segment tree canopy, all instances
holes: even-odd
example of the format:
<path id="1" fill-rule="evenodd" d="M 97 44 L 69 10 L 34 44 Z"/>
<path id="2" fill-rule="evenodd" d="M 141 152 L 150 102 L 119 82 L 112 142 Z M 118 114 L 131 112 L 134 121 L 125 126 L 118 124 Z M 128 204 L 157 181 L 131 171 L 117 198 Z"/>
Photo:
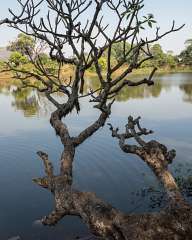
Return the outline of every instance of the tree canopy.
<path id="1" fill-rule="evenodd" d="M 16 51 L 23 55 L 27 55 L 28 57 L 28 55 L 33 53 L 34 52 L 35 44 L 35 40 L 34 38 L 23 33 L 20 33 L 15 41 L 11 42 L 10 43 L 7 48 L 8 50 L 16 52 L 14 51 Z"/>
<path id="2" fill-rule="evenodd" d="M 186 41 L 186 46 L 185 50 L 182 51 L 179 57 L 180 57 L 181 62 L 186 65 L 190 65 L 191 67 L 192 63 L 192 40 L 190 39 Z"/>

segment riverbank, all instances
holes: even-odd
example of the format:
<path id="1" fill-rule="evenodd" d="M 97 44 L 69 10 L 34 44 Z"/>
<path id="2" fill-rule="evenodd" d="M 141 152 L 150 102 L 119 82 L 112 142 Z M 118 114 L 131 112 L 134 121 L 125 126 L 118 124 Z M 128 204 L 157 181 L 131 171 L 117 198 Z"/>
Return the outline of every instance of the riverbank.
<path id="1" fill-rule="evenodd" d="M 156 74 L 183 73 L 191 73 L 192 71 L 192 67 L 180 66 L 182 67 L 170 68 L 158 68 L 156 72 Z M 64 65 L 62 71 L 63 79 L 66 80 L 70 78 L 71 77 L 73 77 L 74 71 L 73 67 L 70 65 Z M 10 80 L 13 81 L 13 74 L 10 72 L 0 72 L 0 86 L 3 82 L 3 84 L 8 83 L 10 83 Z M 143 75 L 149 75 L 153 69 L 154 68 L 140 68 L 135 70 L 128 76 Z M 96 78 L 97 76 L 96 72 L 92 71 L 87 71 L 85 75 L 85 77 L 90 78 Z M 114 77 L 118 76 L 123 73 L 123 72 L 125 69 L 125 67 L 124 67 L 115 72 L 116 73 L 112 76 Z M 103 75 L 105 75 L 105 71 L 103 71 Z"/>
<path id="2" fill-rule="evenodd" d="M 157 74 L 161 74 L 176 73 L 186 73 L 190 72 L 191 74 L 192 70 L 192 67 L 177 67 L 175 68 L 158 68 L 156 72 Z M 133 72 L 132 74 L 142 74 L 140 75 L 150 74 L 153 69 L 154 68 L 140 68 L 134 71 Z"/>

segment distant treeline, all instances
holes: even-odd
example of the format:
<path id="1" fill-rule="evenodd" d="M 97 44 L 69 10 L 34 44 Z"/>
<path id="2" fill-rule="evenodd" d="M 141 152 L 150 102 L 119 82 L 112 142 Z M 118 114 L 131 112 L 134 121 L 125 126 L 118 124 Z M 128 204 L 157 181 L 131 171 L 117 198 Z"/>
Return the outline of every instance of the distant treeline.
<path id="1" fill-rule="evenodd" d="M 17 39 L 9 44 L 7 48 L 11 53 L 9 58 L 9 62 L 17 67 L 27 65 L 28 68 L 31 64 L 32 60 L 32 57 L 34 61 L 36 59 L 48 69 L 48 71 L 53 72 L 58 67 L 56 62 L 50 59 L 49 55 L 45 52 L 46 45 L 42 43 L 38 43 L 31 37 L 21 33 L 18 35 Z M 163 69 L 175 69 L 179 67 L 192 67 L 192 39 L 188 39 L 185 44 L 185 49 L 178 55 L 176 55 L 171 51 L 164 52 L 160 44 L 155 44 L 148 47 L 150 48 L 146 50 L 146 52 L 150 50 L 150 51 L 153 56 L 153 58 L 146 61 L 139 68 L 146 68 L 155 67 Z M 128 51 L 130 48 L 130 44 L 116 43 L 111 50 L 111 63 L 115 64 L 121 61 L 125 56 L 127 60 L 127 66 L 131 61 L 131 54 L 128 54 L 128 57 L 123 55 L 125 49 Z M 103 56 L 99 60 L 99 64 L 104 72 L 107 67 L 107 52 L 104 52 Z M 140 60 L 144 59 L 146 56 L 145 50 L 140 53 Z M 94 66 L 89 70 L 93 72 L 95 71 Z M 0 63 L 3 65 L 3 62 Z"/>
<path id="2" fill-rule="evenodd" d="M 164 52 L 160 44 L 156 44 L 149 46 L 149 50 L 153 56 L 153 58 L 146 61 L 139 67 L 142 68 L 147 68 L 152 67 L 163 68 L 167 68 L 172 69 L 180 67 L 192 67 L 192 39 L 185 41 L 185 49 L 178 55 L 176 55 L 171 51 Z M 112 61 L 117 62 L 121 61 L 122 57 L 123 57 L 124 47 L 122 43 L 118 43 L 113 47 L 112 52 Z M 101 56 L 100 63 L 101 67 L 106 68 L 107 64 L 106 56 L 102 57 Z M 140 59 L 141 60 L 147 57 L 144 52 L 141 52 L 139 57 Z M 128 65 L 131 61 L 130 57 L 127 57 L 127 63 Z M 127 51 L 130 47 L 130 45 L 128 42 L 126 45 Z"/>

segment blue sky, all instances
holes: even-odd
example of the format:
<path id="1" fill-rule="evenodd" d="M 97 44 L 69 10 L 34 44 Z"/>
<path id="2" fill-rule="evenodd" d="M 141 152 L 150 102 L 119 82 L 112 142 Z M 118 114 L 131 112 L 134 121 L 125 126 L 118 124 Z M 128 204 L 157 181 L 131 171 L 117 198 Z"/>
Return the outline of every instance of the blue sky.
<path id="1" fill-rule="evenodd" d="M 174 33 L 161 40 L 160 43 L 163 47 L 164 50 L 171 50 L 175 52 L 175 53 L 179 53 L 184 47 L 184 43 L 187 38 L 192 38 L 192 12 L 191 14 L 192 6 L 192 1 L 190 0 L 145 0 L 145 13 L 153 13 L 158 24 L 161 28 L 162 32 L 168 30 L 173 20 L 175 20 L 178 25 L 185 23 L 186 24 L 185 28 L 180 31 L 181 32 Z M 16 37 L 17 33 L 16 31 L 4 27 L 0 27 L 0 46 L 4 46 L 10 41 Z M 0 14 L 1 19 L 7 16 L 8 8 L 10 8 L 14 10 L 18 10 L 18 5 L 16 0 L 6 0 L 1 3 Z"/>

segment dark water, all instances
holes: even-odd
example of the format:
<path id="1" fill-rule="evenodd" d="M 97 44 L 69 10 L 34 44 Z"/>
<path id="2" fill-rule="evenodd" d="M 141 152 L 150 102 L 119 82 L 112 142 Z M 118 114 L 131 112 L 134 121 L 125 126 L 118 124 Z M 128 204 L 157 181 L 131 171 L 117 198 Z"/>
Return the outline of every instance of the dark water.
<path id="1" fill-rule="evenodd" d="M 6 240 L 10 237 L 19 235 L 23 239 L 32 240 L 58 240 L 69 239 L 73 237 L 86 235 L 88 231 L 86 227 L 78 218 L 70 217 L 66 218 L 54 228 L 42 227 L 34 222 L 49 213 L 53 208 L 53 199 L 49 192 L 40 188 L 32 183 L 32 178 L 44 175 L 41 162 L 36 156 L 35 152 L 39 150 L 46 151 L 54 163 L 57 172 L 59 156 L 62 150 L 62 146 L 49 124 L 49 114 L 52 108 L 42 96 L 29 90 L 17 91 L 15 87 L 2 84 L 0 88 L 0 172 L 0 240 Z M 123 128 L 126 123 L 127 115 L 142 116 L 142 122 L 144 126 L 155 131 L 155 135 L 149 137 L 157 139 L 169 147 L 177 149 L 177 157 L 170 170 L 175 174 L 191 175 L 187 169 L 192 168 L 192 129 L 191 125 L 192 117 L 192 74 L 174 74 L 158 76 L 156 80 L 156 84 L 153 88 L 143 87 L 124 90 L 118 97 L 117 101 L 113 106 L 111 118 L 107 121 Z M 125 154 L 119 150 L 116 140 L 111 138 L 108 128 L 104 127 L 100 130 L 79 148 L 75 157 L 74 170 L 74 186 L 81 190 L 94 191 L 100 197 L 109 202 L 114 206 L 126 212 L 137 212 L 152 211 L 149 197 L 136 196 L 137 191 L 150 187 L 159 188 L 157 181 L 149 169 L 135 156 Z M 76 134 L 93 121 L 99 113 L 91 107 L 87 100 L 82 100 L 81 105 L 82 110 L 79 116 L 74 113 L 66 119 L 72 134 Z"/>

